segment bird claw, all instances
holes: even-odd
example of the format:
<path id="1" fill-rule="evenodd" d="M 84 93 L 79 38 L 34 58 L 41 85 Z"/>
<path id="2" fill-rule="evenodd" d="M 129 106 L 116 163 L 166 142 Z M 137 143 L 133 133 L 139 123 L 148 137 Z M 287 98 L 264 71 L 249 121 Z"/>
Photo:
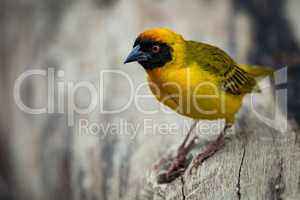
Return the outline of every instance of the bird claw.
<path id="1" fill-rule="evenodd" d="M 172 182 L 174 180 L 183 174 L 185 170 L 186 169 L 182 168 L 177 170 L 170 173 L 166 172 L 166 173 L 159 174 L 157 177 L 157 183 L 160 184 L 164 184 Z"/>
<path id="2" fill-rule="evenodd" d="M 193 169 L 197 169 L 203 162 L 206 158 L 205 157 L 203 154 L 204 153 L 200 153 L 193 161 L 192 167 L 190 168 L 189 173 L 191 176 Z"/>
<path id="3" fill-rule="evenodd" d="M 162 173 L 157 176 L 157 180 L 158 184 L 170 183 L 171 182 L 183 174 L 192 160 L 192 156 L 188 156 L 188 159 L 185 155 L 185 157 L 180 157 L 185 159 L 180 159 L 179 161 L 177 157 L 176 160 L 175 160 L 170 164 L 168 169 L 167 172 Z"/>
<path id="4" fill-rule="evenodd" d="M 218 151 L 224 144 L 224 139 L 223 135 L 220 135 L 217 139 L 216 141 L 209 145 L 207 149 L 203 152 L 197 155 L 195 159 L 193 160 L 193 164 L 189 172 L 192 174 L 193 169 L 197 169 L 204 161 L 205 160 L 210 157 Z"/>

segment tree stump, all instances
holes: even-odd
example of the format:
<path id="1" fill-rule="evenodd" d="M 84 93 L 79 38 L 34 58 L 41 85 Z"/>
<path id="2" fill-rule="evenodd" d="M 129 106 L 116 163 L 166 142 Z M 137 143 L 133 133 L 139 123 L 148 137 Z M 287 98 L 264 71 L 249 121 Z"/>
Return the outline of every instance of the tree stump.
<path id="1" fill-rule="evenodd" d="M 142 186 L 143 190 L 138 195 L 136 199 L 171 200 L 196 200 L 200 199 L 229 200 L 249 200 L 277 200 L 281 199 L 292 200 L 300 199 L 300 148 L 299 133 L 295 132 L 290 125 L 288 129 L 283 132 L 277 131 L 263 123 L 254 116 L 246 114 L 238 123 L 235 134 L 229 135 L 226 139 L 225 146 L 214 155 L 206 160 L 195 170 L 190 173 L 189 167 L 184 174 L 169 184 L 157 184 L 157 178 L 158 172 L 154 170 L 150 170 Z M 200 145 L 194 149 L 193 154 L 200 152 L 204 145 Z"/>

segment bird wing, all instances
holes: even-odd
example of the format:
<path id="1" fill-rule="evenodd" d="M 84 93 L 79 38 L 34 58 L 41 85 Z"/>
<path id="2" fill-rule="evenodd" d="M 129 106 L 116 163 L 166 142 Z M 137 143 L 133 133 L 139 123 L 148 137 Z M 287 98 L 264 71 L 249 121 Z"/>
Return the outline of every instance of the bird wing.
<path id="1" fill-rule="evenodd" d="M 191 41 L 187 41 L 187 60 L 190 62 L 196 62 L 198 66 L 202 69 L 211 73 L 216 76 L 217 80 L 219 80 L 220 85 L 223 90 L 234 95 L 238 95 L 251 92 L 254 88 L 256 86 L 256 82 L 254 78 L 244 70 L 240 68 L 228 54 L 222 50 L 216 47 L 212 46 L 208 44 Z"/>

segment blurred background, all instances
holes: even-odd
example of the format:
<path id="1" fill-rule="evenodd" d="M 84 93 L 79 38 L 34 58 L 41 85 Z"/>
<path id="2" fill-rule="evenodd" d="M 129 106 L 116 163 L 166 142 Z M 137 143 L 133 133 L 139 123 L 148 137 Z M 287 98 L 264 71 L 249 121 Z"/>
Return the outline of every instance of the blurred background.
<path id="1" fill-rule="evenodd" d="M 63 71 L 55 80 L 55 88 L 57 83 L 87 81 L 98 84 L 100 72 L 104 70 L 121 70 L 129 75 L 135 85 L 145 81 L 145 73 L 139 65 L 122 65 L 130 49 L 137 34 L 147 28 L 159 26 L 167 27 L 181 34 L 186 38 L 205 42 L 218 46 L 225 50 L 239 63 L 244 63 L 265 65 L 278 69 L 288 65 L 288 84 L 282 87 L 288 87 L 288 98 L 289 118 L 295 124 L 300 123 L 300 96 L 297 92 L 300 88 L 299 78 L 300 54 L 299 48 L 300 40 L 300 1 L 296 0 L 121 0 L 0 0 L 0 51 L 1 55 L 0 80 L 0 200 L 21 199 L 99 199 L 104 200 L 113 199 L 133 199 L 140 191 L 140 182 L 148 169 L 180 136 L 181 128 L 175 130 L 173 134 L 156 134 L 154 130 L 130 132 L 111 131 L 108 135 L 99 131 L 95 134 L 81 133 L 76 126 L 83 119 L 102 125 L 115 123 L 119 124 L 122 120 L 134 124 L 139 124 L 149 117 L 154 124 L 163 122 L 174 123 L 182 127 L 184 120 L 175 114 L 164 114 L 160 111 L 153 116 L 139 113 L 133 105 L 121 113 L 106 114 L 96 110 L 89 114 L 82 115 L 74 113 L 74 126 L 68 126 L 68 112 L 66 105 L 59 114 L 56 102 L 53 113 L 34 115 L 23 112 L 14 102 L 13 91 L 16 79 L 24 72 L 33 69 L 46 70 L 51 67 L 56 73 Z M 107 74 L 103 87 L 102 106 L 106 109 L 114 109 L 128 100 L 130 94 L 127 82 L 122 77 Z M 35 77 L 24 81 L 21 88 L 21 99 L 27 105 L 34 108 L 46 107 L 49 85 L 44 77 Z M 76 94 L 76 105 L 84 107 L 92 100 L 85 90 L 79 90 Z M 140 104 L 146 107 L 158 110 L 159 105 L 154 98 Z M 142 94 L 149 94 L 148 87 L 141 88 Z M 56 100 L 58 95 L 55 89 L 54 94 Z M 65 92 L 66 100 L 69 94 Z"/>

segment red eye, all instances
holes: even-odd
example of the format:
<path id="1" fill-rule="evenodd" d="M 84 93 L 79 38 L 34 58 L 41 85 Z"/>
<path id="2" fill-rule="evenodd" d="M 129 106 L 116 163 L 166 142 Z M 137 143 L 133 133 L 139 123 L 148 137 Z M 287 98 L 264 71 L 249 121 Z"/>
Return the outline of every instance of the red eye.
<path id="1" fill-rule="evenodd" d="M 160 50 L 160 46 L 159 45 L 156 45 L 152 46 L 152 52 L 154 53 L 158 53 Z"/>

